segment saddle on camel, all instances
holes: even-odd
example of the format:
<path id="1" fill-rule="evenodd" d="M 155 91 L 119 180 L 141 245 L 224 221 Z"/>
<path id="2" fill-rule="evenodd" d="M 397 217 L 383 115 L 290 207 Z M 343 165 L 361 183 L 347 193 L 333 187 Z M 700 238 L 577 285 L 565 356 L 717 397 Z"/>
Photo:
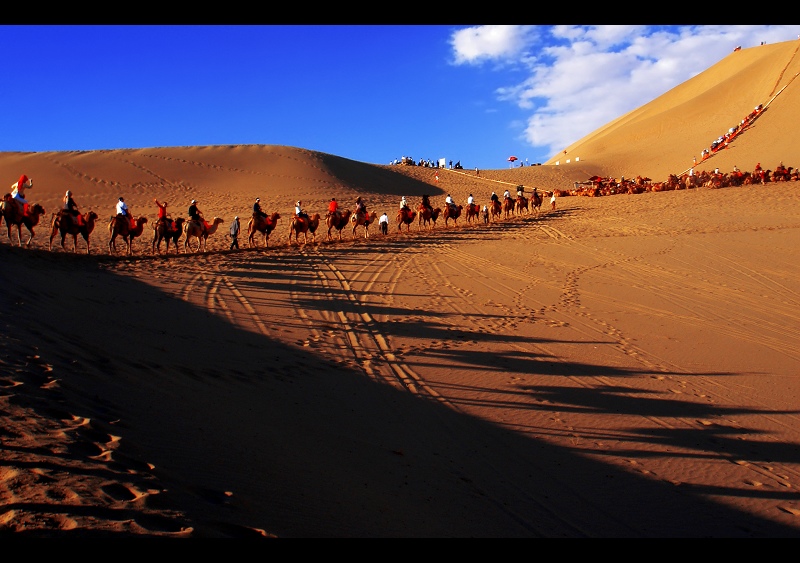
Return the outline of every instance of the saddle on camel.
<path id="1" fill-rule="evenodd" d="M 402 226 L 405 225 L 406 227 L 406 231 L 410 233 L 410 225 L 416 219 L 417 213 L 406 207 L 405 209 L 399 209 L 397 216 L 398 230 L 402 230 Z"/>
<path id="2" fill-rule="evenodd" d="M 166 217 L 158 220 L 153 226 L 154 232 L 152 247 L 152 253 L 160 252 L 161 241 L 165 241 L 166 247 L 166 251 L 168 254 L 170 242 L 173 242 L 176 254 L 179 254 L 178 239 L 182 236 L 185 219 L 181 217 L 174 220 Z"/>
<path id="3" fill-rule="evenodd" d="M 248 243 L 251 248 L 257 246 L 255 239 L 256 233 L 261 233 L 264 238 L 264 243 L 265 247 L 268 247 L 269 237 L 271 233 L 275 228 L 280 217 L 279 212 L 274 212 L 269 216 L 263 217 L 255 213 L 248 222 L 247 228 L 248 234 Z"/>
<path id="4" fill-rule="evenodd" d="M 291 242 L 293 237 L 295 242 L 299 244 L 299 234 L 303 233 L 304 239 L 304 245 L 307 241 L 308 233 L 311 233 L 313 240 L 316 241 L 316 231 L 320 223 L 321 218 L 319 213 L 315 213 L 312 217 L 307 217 L 296 215 L 291 220 L 288 241 Z"/>
<path id="5" fill-rule="evenodd" d="M 467 205 L 466 210 L 466 218 L 468 223 L 473 221 L 473 219 L 477 221 L 480 213 L 480 205 L 473 203 Z"/>
<path id="6" fill-rule="evenodd" d="M 13 227 L 16 227 L 18 244 L 22 247 L 22 226 L 25 226 L 29 233 L 29 237 L 25 245 L 29 247 L 35 234 L 34 228 L 39 222 L 40 217 L 46 212 L 40 204 L 36 203 L 29 207 L 27 214 L 21 212 L 16 204 L 7 193 L 2 202 L 0 202 L 0 220 L 5 220 L 7 229 L 8 238 L 13 244 L 12 231 Z"/>
<path id="7" fill-rule="evenodd" d="M 326 218 L 326 222 L 328 229 L 328 234 L 327 236 L 328 240 L 332 240 L 332 230 L 334 229 L 338 231 L 339 240 L 342 240 L 342 231 L 344 227 L 349 224 L 352 213 L 349 209 L 343 211 L 337 209 L 334 213 L 329 213 Z"/>

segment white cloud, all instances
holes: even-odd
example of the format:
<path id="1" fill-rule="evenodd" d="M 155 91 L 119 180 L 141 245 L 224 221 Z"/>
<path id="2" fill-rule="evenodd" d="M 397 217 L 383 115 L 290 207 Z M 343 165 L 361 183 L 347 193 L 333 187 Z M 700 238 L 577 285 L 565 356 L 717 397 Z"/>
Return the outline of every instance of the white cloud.
<path id="1" fill-rule="evenodd" d="M 472 27 L 459 30 L 453 33 L 450 41 L 454 52 L 455 64 L 478 64 L 485 61 L 491 60 L 495 61 L 517 57 L 528 47 L 531 41 L 531 32 L 536 26 L 491 25 L 486 26 Z"/>
<path id="2" fill-rule="evenodd" d="M 529 76 L 521 82 L 497 88 L 494 93 L 499 100 L 508 102 L 530 112 L 523 138 L 533 147 L 545 147 L 554 155 L 596 129 L 632 110 L 643 105 L 715 64 L 730 53 L 735 46 L 752 47 L 764 41 L 771 43 L 798 39 L 800 25 L 775 26 L 486 26 L 466 28 L 453 33 L 451 40 L 456 64 L 496 63 L 498 69 L 515 62 L 529 70 Z"/>

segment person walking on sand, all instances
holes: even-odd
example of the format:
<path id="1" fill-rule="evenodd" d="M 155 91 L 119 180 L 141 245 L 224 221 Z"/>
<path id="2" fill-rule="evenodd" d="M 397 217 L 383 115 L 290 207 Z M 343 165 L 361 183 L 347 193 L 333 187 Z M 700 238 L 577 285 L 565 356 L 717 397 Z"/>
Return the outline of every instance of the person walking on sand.
<path id="1" fill-rule="evenodd" d="M 239 245 L 238 238 L 240 230 L 240 226 L 239 217 L 235 215 L 233 222 L 231 223 L 230 230 L 231 241 L 230 250 L 233 250 L 234 248 L 239 249 Z"/>
<path id="2" fill-rule="evenodd" d="M 381 216 L 379 220 L 379 225 L 380 231 L 385 235 L 389 234 L 388 233 L 388 222 L 389 220 L 388 215 L 385 211 Z"/>

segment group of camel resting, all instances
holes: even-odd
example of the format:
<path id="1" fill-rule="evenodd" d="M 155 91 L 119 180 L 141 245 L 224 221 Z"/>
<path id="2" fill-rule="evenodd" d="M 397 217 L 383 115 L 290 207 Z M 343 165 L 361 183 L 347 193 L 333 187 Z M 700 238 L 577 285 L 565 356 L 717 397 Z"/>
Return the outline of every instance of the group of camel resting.
<path id="1" fill-rule="evenodd" d="M 559 196 L 588 196 L 592 197 L 621 194 L 637 194 L 645 192 L 654 192 L 704 187 L 713 188 L 736 187 L 746 185 L 761 185 L 771 183 L 800 180 L 800 170 L 790 167 L 785 167 L 781 162 L 775 170 L 763 169 L 759 163 L 752 172 L 744 172 L 738 169 L 728 173 L 701 171 L 695 174 L 687 172 L 679 175 L 670 174 L 668 180 L 663 182 L 654 182 L 649 178 L 638 176 L 633 180 L 622 178 L 619 182 L 613 178 L 602 178 L 597 176 L 590 178 L 588 182 L 577 184 L 573 190 L 555 190 Z"/>

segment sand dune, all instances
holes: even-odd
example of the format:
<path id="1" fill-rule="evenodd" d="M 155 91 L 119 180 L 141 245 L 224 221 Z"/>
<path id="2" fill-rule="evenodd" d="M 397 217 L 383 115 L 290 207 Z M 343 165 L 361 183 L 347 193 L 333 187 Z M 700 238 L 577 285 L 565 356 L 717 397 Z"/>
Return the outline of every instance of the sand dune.
<path id="1" fill-rule="evenodd" d="M 290 146 L 171 147 L 80 152 L 0 154 L 0 176 L 10 184 L 24 172 L 35 180 L 28 198 L 47 210 L 29 248 L 16 246 L 3 234 L 0 242 L 2 326 L 0 337 L 0 527 L 5 537 L 550 537 L 800 537 L 800 439 L 798 318 L 800 314 L 800 185 L 796 181 L 716 189 L 705 188 L 602 197 L 562 197 L 541 211 L 492 222 L 399 231 L 394 218 L 402 195 L 415 207 L 424 193 L 439 207 L 448 193 L 462 204 L 471 192 L 481 204 L 507 188 L 567 189 L 594 174 L 662 179 L 692 159 L 690 151 L 778 88 L 789 85 L 745 136 L 707 163 L 751 169 L 753 164 L 798 166 L 800 142 L 791 126 L 795 43 L 745 49 L 569 149 L 593 156 L 576 162 L 500 170 L 438 170 L 419 167 L 372 165 Z M 153 254 L 151 226 L 134 244 L 132 256 L 109 252 L 107 223 L 121 194 L 137 215 L 156 221 L 154 198 L 168 201 L 173 216 L 184 216 L 190 199 L 223 222 L 202 253 Z M 331 197 L 351 208 L 357 195 L 391 218 L 389 235 L 348 231 L 328 242 L 326 227 L 307 245 L 288 241 L 288 222 L 297 199 L 322 216 Z M 101 218 L 87 248 L 49 250 L 49 218 L 69 188 L 84 211 L 95 210 Z M 227 226 L 236 214 L 245 226 L 255 197 L 282 216 L 269 245 L 228 251 Z M 723 91 L 736 108 L 719 113 Z"/>

